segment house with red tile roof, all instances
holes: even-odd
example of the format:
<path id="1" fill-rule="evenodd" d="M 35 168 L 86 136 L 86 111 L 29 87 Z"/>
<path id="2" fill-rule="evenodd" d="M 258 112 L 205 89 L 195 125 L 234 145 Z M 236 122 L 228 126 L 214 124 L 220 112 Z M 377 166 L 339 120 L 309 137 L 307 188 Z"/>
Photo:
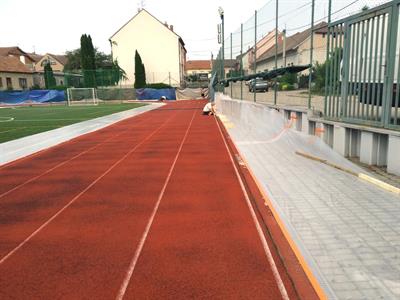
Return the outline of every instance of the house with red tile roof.
<path id="1" fill-rule="evenodd" d="M 20 57 L 16 55 L 0 55 L 0 90 L 24 90 L 28 89 L 33 86 L 33 71 L 31 66 L 23 63 Z"/>

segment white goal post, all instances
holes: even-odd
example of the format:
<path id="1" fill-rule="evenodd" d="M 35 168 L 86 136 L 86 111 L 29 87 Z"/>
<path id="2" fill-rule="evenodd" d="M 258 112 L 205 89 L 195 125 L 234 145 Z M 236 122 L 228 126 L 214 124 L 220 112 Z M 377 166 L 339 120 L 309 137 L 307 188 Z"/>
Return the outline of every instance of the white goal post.
<path id="1" fill-rule="evenodd" d="M 77 105 L 96 105 L 98 104 L 98 100 L 95 88 L 68 88 L 67 90 L 67 94 L 68 106 Z"/>

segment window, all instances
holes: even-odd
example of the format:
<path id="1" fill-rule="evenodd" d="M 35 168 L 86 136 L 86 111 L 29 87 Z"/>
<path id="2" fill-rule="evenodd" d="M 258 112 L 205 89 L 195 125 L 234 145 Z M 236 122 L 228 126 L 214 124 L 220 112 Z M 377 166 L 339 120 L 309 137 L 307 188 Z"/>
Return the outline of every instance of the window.
<path id="1" fill-rule="evenodd" d="M 4 87 L 3 86 L 3 82 L 1 76 L 0 78 L 0 88 Z"/>
<path id="2" fill-rule="evenodd" d="M 19 84 L 20 88 L 24 90 L 27 89 L 27 79 L 25 78 L 19 78 Z"/>
<path id="3" fill-rule="evenodd" d="M 7 77 L 6 80 L 7 89 L 13 89 L 12 82 L 11 78 Z"/>
<path id="4" fill-rule="evenodd" d="M 41 63 L 42 68 L 43 67 L 48 64 L 52 65 L 56 65 L 56 61 L 55 61 L 50 58 L 48 58 L 44 59 Z"/>

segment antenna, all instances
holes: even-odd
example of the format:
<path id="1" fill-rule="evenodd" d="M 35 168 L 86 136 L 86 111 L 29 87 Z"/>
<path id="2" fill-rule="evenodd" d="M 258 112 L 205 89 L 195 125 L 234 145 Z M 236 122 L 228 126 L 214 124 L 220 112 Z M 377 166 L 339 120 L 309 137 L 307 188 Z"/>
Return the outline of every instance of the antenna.
<path id="1" fill-rule="evenodd" d="M 138 3 L 138 11 L 139 11 L 145 8 L 146 4 L 146 1 L 144 0 L 139 0 Z"/>

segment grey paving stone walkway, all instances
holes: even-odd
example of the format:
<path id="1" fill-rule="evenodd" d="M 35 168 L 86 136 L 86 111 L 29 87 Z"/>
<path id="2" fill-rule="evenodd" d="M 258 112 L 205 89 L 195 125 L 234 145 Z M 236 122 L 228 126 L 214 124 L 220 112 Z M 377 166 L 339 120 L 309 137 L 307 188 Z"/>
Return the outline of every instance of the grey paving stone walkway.
<path id="1" fill-rule="evenodd" d="M 254 104 L 244 101 L 217 101 L 218 111 L 225 115 L 233 125 L 228 130 L 232 138 L 270 198 L 309 265 L 330 299 L 400 299 L 400 197 L 331 167 L 296 155 L 295 151 L 303 151 L 323 158 L 358 172 L 366 172 L 334 152 L 317 137 L 311 137 L 291 129 L 286 130 L 282 115 L 259 104 Z"/>

